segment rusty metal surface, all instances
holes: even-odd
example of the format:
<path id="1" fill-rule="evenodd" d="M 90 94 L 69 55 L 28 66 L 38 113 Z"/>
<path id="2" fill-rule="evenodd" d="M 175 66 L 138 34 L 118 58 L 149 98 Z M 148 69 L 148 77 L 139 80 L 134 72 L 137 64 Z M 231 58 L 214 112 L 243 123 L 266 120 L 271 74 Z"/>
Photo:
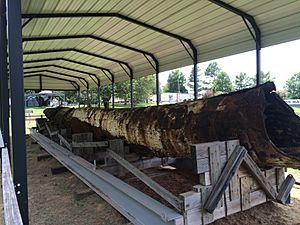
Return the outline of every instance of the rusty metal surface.
<path id="1" fill-rule="evenodd" d="M 189 145 L 204 142 L 229 140 L 238 138 L 243 146 L 245 146 L 252 158 L 262 167 L 276 166 L 300 168 L 300 162 L 300 125 L 300 119 L 286 103 L 274 92 L 275 85 L 269 82 L 258 87 L 202 100 L 171 105 L 156 106 L 143 108 L 105 110 L 97 108 L 83 108 L 79 109 L 65 108 L 45 109 L 45 114 L 50 120 L 55 122 L 59 127 L 70 127 L 74 133 L 92 131 L 97 139 L 108 138 L 124 138 L 128 143 L 147 147 L 155 156 L 190 157 Z"/>

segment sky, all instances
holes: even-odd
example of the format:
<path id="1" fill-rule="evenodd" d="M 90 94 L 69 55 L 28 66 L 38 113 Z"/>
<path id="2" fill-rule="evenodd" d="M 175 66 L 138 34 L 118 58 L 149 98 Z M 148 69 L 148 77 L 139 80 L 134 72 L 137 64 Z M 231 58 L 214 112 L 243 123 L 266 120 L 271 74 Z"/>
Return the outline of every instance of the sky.
<path id="1" fill-rule="evenodd" d="M 275 76 L 275 83 L 278 91 L 279 90 L 283 89 L 285 84 L 286 80 L 296 73 L 300 72 L 300 39 L 298 40 L 289 42 L 264 48 L 262 48 L 261 53 L 261 70 L 266 73 L 266 72 L 270 72 L 271 76 Z M 256 62 L 255 51 L 251 51 L 239 54 L 218 59 L 198 64 L 199 67 L 202 73 L 207 67 L 209 63 L 216 61 L 221 69 L 227 73 L 230 77 L 232 82 L 234 81 L 236 75 L 241 72 L 245 72 L 248 76 L 254 76 L 256 73 Z M 168 71 L 160 73 L 160 81 L 162 86 L 166 84 L 168 76 L 168 74 L 172 71 Z M 178 69 L 185 74 L 187 79 L 191 71 L 192 66 L 189 66 Z"/>

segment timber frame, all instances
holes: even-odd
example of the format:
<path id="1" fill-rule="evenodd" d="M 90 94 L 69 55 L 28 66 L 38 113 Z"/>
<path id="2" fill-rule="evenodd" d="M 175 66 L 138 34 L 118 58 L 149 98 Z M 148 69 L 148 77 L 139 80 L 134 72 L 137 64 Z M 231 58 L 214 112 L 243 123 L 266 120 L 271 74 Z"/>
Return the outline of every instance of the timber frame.
<path id="1" fill-rule="evenodd" d="M 124 140 L 93 141 L 93 133 L 71 134 L 71 130 L 65 129 L 59 130 L 44 119 L 36 121 L 40 130 L 31 129 L 31 138 L 63 165 L 77 176 L 93 190 L 103 198 L 134 224 L 154 224 L 169 224 L 202 225 L 208 224 L 216 220 L 238 212 L 243 211 L 270 200 L 285 204 L 289 203 L 289 193 L 296 180 L 289 174 L 285 180 L 285 168 L 274 168 L 262 171 L 248 154 L 246 149 L 240 145 L 238 140 L 197 144 L 191 146 L 191 161 L 187 164 L 192 165 L 191 170 L 199 177 L 198 184 L 193 186 L 190 191 L 175 195 L 145 174 L 143 169 L 164 165 L 184 166 L 180 160 L 175 159 L 155 160 L 155 158 L 141 161 L 129 161 L 129 149 L 124 147 Z M 169 203 L 172 207 L 164 205 L 127 184 L 116 177 L 123 177 L 128 171 L 136 177 L 164 200 Z M 126 203 L 131 202 L 130 206 L 125 206 L 122 200 L 125 196 L 129 197 Z M 104 182 L 110 183 L 109 192 Z M 84 170 L 89 170 L 91 174 L 86 176 Z M 143 213 L 135 208 L 140 207 Z M 99 160 L 105 163 L 97 164 Z"/>

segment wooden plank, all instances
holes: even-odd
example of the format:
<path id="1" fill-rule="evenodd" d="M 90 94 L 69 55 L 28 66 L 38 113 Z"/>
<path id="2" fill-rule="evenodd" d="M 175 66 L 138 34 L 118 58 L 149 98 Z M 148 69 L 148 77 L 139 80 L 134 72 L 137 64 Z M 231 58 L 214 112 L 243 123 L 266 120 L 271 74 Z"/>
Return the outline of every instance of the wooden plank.
<path id="1" fill-rule="evenodd" d="M 183 201 L 161 186 L 131 164 L 119 155 L 109 148 L 107 151 L 109 155 L 121 165 L 129 171 L 138 178 L 155 192 L 168 202 L 178 210 L 181 211 L 183 206 Z"/>
<path id="2" fill-rule="evenodd" d="M 58 137 L 63 145 L 68 149 L 71 151 L 72 151 L 72 147 L 70 143 L 60 134 L 58 134 Z"/>
<path id="3" fill-rule="evenodd" d="M 289 200 L 289 196 L 292 188 L 296 181 L 295 181 L 294 177 L 290 174 L 289 174 L 282 184 L 279 191 L 278 195 L 276 199 L 279 202 L 286 205 Z"/>
<path id="4" fill-rule="evenodd" d="M 71 145 L 72 147 L 73 153 L 80 156 L 85 158 L 86 160 L 91 161 L 95 159 L 94 150 L 94 148 L 90 147 L 84 148 L 86 147 L 75 147 Z M 89 132 L 87 133 L 82 133 L 72 134 L 72 143 L 77 142 L 75 143 L 92 142 L 93 140 L 93 133 Z"/>
<path id="5" fill-rule="evenodd" d="M 277 190 L 278 192 L 280 188 L 285 179 L 285 168 L 277 168 L 275 169 L 276 175 L 276 182 Z"/>
<path id="6" fill-rule="evenodd" d="M 217 146 L 224 143 L 225 142 L 216 141 L 215 142 L 211 142 L 198 144 L 194 144 L 189 148 L 191 148 L 192 158 L 198 159 L 207 158 L 209 157 L 209 154 L 208 149 L 213 146 Z M 220 150 L 220 154 L 222 155 L 226 155 L 226 149 L 222 148 Z"/>
<path id="7" fill-rule="evenodd" d="M 47 121 L 45 124 L 45 125 L 48 132 L 50 136 L 50 137 L 54 136 L 58 134 L 58 130 L 56 129 L 51 129 L 53 128 L 50 124 L 49 125 Z"/>
<path id="8" fill-rule="evenodd" d="M 73 147 L 85 148 L 96 147 L 108 147 L 108 142 L 106 141 L 101 141 L 99 142 L 72 142 L 71 145 Z"/>
<path id="9" fill-rule="evenodd" d="M 3 199 L 4 217 L 4 221 L 6 225 L 21 225 L 23 224 L 18 204 L 17 200 L 16 195 L 15 189 L 11 172 L 11 169 L 9 157 L 7 148 L 3 148 L 2 151 L 2 185 Z"/>
<path id="10" fill-rule="evenodd" d="M 245 156 L 247 152 L 247 150 L 243 147 L 237 146 L 236 149 L 231 155 L 223 171 L 219 177 L 219 178 L 213 187 L 212 191 L 207 200 L 205 203 L 204 207 L 208 212 L 213 213 L 213 212 L 216 208 L 219 201 L 222 200 L 223 195 L 225 191 L 229 185 L 231 178 L 235 175 Z"/>
<path id="11" fill-rule="evenodd" d="M 120 139 L 115 139 L 113 140 L 109 140 L 109 143 L 108 141 L 111 150 L 112 150 L 117 154 L 123 158 L 125 158 L 125 152 L 124 145 L 124 141 Z M 116 175 L 121 176 L 125 175 L 126 172 L 123 167 L 110 157 L 109 153 L 108 155 L 109 156 L 105 158 L 105 164 L 108 165 L 116 165 L 117 163 L 118 174 Z"/>
<path id="12" fill-rule="evenodd" d="M 260 185 L 262 189 L 266 192 L 267 196 L 272 199 L 276 199 L 277 193 L 277 192 L 263 174 L 259 168 L 249 155 L 250 154 L 246 154 L 244 161 L 245 162 L 244 164 L 251 173 L 256 180 Z"/>
<path id="13" fill-rule="evenodd" d="M 220 142 L 222 143 L 217 143 L 209 147 L 209 160 L 210 174 L 211 184 L 213 188 L 214 186 L 218 180 L 221 174 L 223 166 L 223 162 L 221 166 L 221 150 L 224 150 L 225 152 L 226 147 L 225 142 Z M 223 199 L 220 199 L 219 204 L 218 202 L 218 207 L 222 207 L 224 203 Z M 225 156 L 225 160 L 227 161 L 226 158 L 226 154 Z"/>
<path id="14" fill-rule="evenodd" d="M 211 185 L 210 177 L 210 173 L 208 172 L 203 172 L 205 173 L 200 173 L 199 176 L 199 184 L 202 185 L 207 186 Z"/>
<path id="15" fill-rule="evenodd" d="M 250 195 L 250 206 L 251 208 L 258 205 L 266 202 L 267 200 L 267 198 L 265 192 L 262 190 L 256 190 L 258 191 L 251 192 Z"/>
<path id="16" fill-rule="evenodd" d="M 235 199 L 241 198 L 240 197 L 240 190 L 239 179 L 237 173 L 232 177 L 232 178 L 229 185 L 229 196 L 231 201 Z M 229 159 L 231 155 L 234 151 L 237 145 L 238 147 L 239 143 L 239 140 L 234 140 L 230 141 L 227 141 L 226 145 L 227 149 L 227 159 Z"/>
<path id="17" fill-rule="evenodd" d="M 251 207 L 250 190 L 251 180 L 250 182 L 250 177 L 242 177 L 241 179 L 240 177 L 241 187 L 241 207 L 242 211 L 249 209 Z"/>
<path id="18" fill-rule="evenodd" d="M 5 147 L 4 144 L 2 133 L 0 128 L 0 148 L 4 148 Z"/>

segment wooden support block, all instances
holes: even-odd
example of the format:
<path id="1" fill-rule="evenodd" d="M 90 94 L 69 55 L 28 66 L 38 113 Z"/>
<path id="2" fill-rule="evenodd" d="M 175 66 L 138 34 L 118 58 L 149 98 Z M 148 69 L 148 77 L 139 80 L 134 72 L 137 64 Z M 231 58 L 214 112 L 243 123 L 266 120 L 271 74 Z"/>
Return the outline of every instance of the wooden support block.
<path id="1" fill-rule="evenodd" d="M 279 191 L 278 195 L 276 199 L 279 202 L 283 204 L 287 204 L 289 202 L 289 198 L 290 192 L 292 188 L 296 181 L 295 181 L 294 177 L 290 174 L 289 174 L 282 184 Z"/>
<path id="2" fill-rule="evenodd" d="M 246 154 L 244 161 L 245 162 L 244 164 L 247 169 L 248 169 L 259 184 L 261 187 L 266 193 L 268 197 L 272 199 L 276 199 L 277 193 L 277 192 L 266 178 L 260 169 L 248 154 Z"/>
<path id="3" fill-rule="evenodd" d="M 207 186 L 211 185 L 210 177 L 210 173 L 208 172 L 203 172 L 205 173 L 200 173 L 199 176 L 199 184 L 202 185 Z"/>
<path id="4" fill-rule="evenodd" d="M 71 145 L 73 152 L 76 155 L 78 155 L 86 159 L 86 160 L 91 161 L 95 159 L 94 150 L 92 147 L 87 148 L 79 147 L 75 147 Z M 81 133 L 73 134 L 72 137 L 72 144 L 75 143 L 88 142 L 92 142 L 93 140 L 93 133 L 89 132 L 90 133 Z"/>
<path id="5" fill-rule="evenodd" d="M 243 147 L 238 146 L 240 147 L 236 147 L 236 149 L 231 155 L 224 169 L 216 183 L 213 186 L 211 193 L 205 203 L 204 207 L 208 212 L 213 213 L 216 208 L 217 208 L 218 202 L 222 201 L 223 199 L 222 198 L 225 192 L 225 191 L 229 185 L 231 179 L 236 173 L 239 167 L 244 159 L 247 152 L 247 150 Z"/>
<path id="6" fill-rule="evenodd" d="M 64 173 L 69 171 L 66 167 L 62 166 L 57 167 L 51 168 L 51 174 L 54 175 Z"/>
<path id="7" fill-rule="evenodd" d="M 241 187 L 241 207 L 242 211 L 249 209 L 251 207 L 250 190 L 251 180 L 250 182 L 250 177 L 242 177 L 241 179 L 240 177 Z"/>
<path id="8" fill-rule="evenodd" d="M 53 157 L 49 154 L 41 154 L 37 156 L 37 161 L 40 161 L 51 158 Z"/>
<path id="9" fill-rule="evenodd" d="M 277 191 L 279 192 L 281 186 L 285 179 L 285 168 L 277 168 L 275 169 L 276 175 L 276 181 Z"/>

